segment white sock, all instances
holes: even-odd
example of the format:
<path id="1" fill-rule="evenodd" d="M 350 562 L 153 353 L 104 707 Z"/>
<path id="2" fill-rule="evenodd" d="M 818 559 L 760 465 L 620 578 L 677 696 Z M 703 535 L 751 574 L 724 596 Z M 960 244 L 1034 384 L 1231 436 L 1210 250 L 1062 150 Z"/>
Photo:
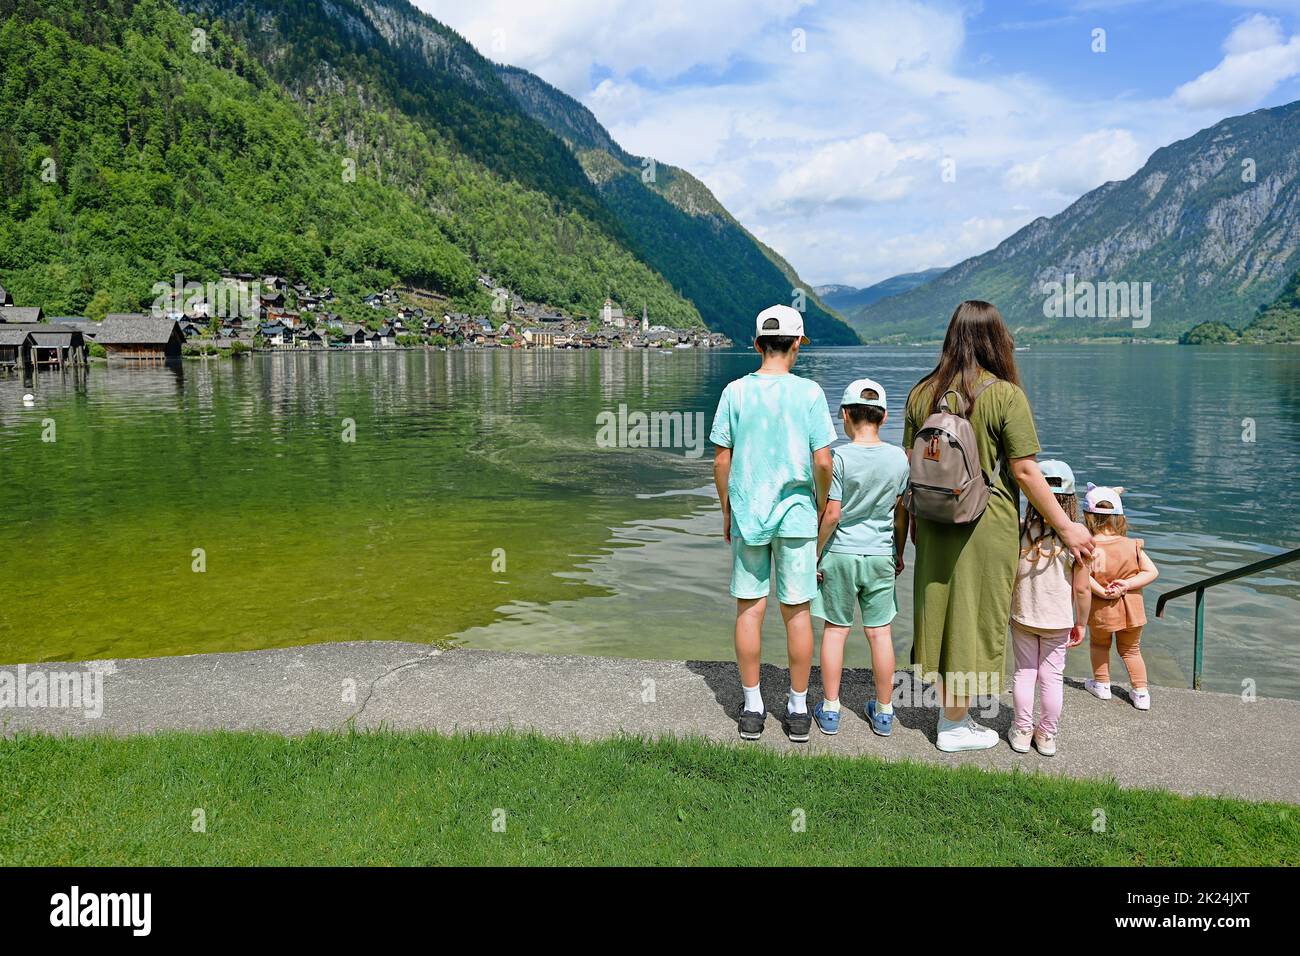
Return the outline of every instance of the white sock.
<path id="1" fill-rule="evenodd" d="M 799 714 L 807 713 L 806 699 L 807 695 L 807 689 L 803 692 L 795 692 L 792 687 L 789 692 L 788 703 L 788 713 Z"/>
<path id="2" fill-rule="evenodd" d="M 760 690 L 760 686 L 746 687 L 742 684 L 742 690 L 744 694 L 744 704 L 743 708 L 745 711 L 763 713 L 765 710 Z"/>
<path id="3" fill-rule="evenodd" d="M 944 712 L 940 710 L 938 721 L 939 730 L 950 729 L 955 727 L 964 722 L 965 717 L 958 721 L 949 720 Z"/>
<path id="4" fill-rule="evenodd" d="M 875 709 L 877 713 L 886 714 L 893 714 L 893 708 L 892 702 L 882 702 L 877 699 Z"/>
<path id="5" fill-rule="evenodd" d="M 825 712 L 832 713 L 838 713 L 840 710 L 840 702 L 838 698 L 834 699 L 824 698 L 822 703 L 822 707 Z"/>

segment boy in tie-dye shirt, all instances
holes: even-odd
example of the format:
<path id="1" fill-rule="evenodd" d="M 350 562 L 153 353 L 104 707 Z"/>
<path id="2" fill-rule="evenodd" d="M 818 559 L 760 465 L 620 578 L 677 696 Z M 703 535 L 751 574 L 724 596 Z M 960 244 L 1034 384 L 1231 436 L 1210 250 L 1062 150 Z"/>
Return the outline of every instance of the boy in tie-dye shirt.
<path id="1" fill-rule="evenodd" d="M 729 384 L 721 395 L 710 438 L 715 447 L 715 480 L 723 510 L 724 538 L 732 545 L 733 559 L 730 594 L 737 599 L 735 645 L 744 699 L 739 722 L 740 735 L 747 740 L 760 737 L 766 714 L 759 687 L 762 624 L 775 566 L 776 592 L 786 626 L 790 669 L 790 688 L 783 719 L 791 741 L 807 742 L 811 722 L 806 699 L 813 644 L 809 602 L 816 592 L 818 514 L 825 505 L 832 474 L 830 446 L 836 437 L 824 393 L 818 384 L 791 374 L 801 344 L 806 344 L 801 313 L 789 306 L 773 306 L 757 315 L 755 347 L 763 358 L 759 370 Z"/>

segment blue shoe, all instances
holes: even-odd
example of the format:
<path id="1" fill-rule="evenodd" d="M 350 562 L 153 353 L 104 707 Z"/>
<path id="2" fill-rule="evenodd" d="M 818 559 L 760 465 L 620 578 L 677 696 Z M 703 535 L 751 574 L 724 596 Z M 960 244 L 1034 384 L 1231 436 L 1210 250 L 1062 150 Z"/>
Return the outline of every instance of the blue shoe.
<path id="1" fill-rule="evenodd" d="M 876 702 L 874 698 L 868 701 L 866 708 L 866 716 L 871 725 L 873 731 L 876 735 L 887 737 L 891 735 L 894 717 L 893 713 L 876 713 Z"/>
<path id="2" fill-rule="evenodd" d="M 837 734 L 841 715 L 839 711 L 828 711 L 824 709 L 823 704 L 819 702 L 814 711 L 814 717 L 819 728 L 823 734 L 830 735 Z"/>

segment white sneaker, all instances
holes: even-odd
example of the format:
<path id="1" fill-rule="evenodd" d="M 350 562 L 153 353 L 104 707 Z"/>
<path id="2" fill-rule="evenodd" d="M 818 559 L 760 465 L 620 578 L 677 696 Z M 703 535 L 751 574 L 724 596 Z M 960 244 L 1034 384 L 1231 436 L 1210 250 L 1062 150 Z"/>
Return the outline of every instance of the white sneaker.
<path id="1" fill-rule="evenodd" d="M 1101 700 L 1110 700 L 1112 697 L 1111 686 L 1109 682 L 1103 683 L 1090 679 L 1085 681 L 1084 687 L 1089 693 Z"/>
<path id="2" fill-rule="evenodd" d="M 1057 751 L 1056 739 L 1055 735 L 1044 734 L 1037 731 L 1034 735 L 1034 743 L 1041 755 L 1050 757 L 1055 755 Z"/>
<path id="3" fill-rule="evenodd" d="M 1008 736 L 1009 745 L 1013 751 L 1023 754 L 1029 752 L 1032 738 L 1032 730 L 1021 730 L 1013 726 L 1009 731 Z"/>
<path id="4" fill-rule="evenodd" d="M 1138 711 L 1149 711 L 1151 706 L 1151 695 L 1148 688 L 1133 689 L 1130 694 L 1133 705 Z"/>
<path id="5" fill-rule="evenodd" d="M 989 749 L 997 745 L 998 735 L 992 730 L 976 724 L 969 715 L 961 721 L 946 728 L 941 724 L 937 736 L 936 745 L 939 750 L 948 753 Z"/>

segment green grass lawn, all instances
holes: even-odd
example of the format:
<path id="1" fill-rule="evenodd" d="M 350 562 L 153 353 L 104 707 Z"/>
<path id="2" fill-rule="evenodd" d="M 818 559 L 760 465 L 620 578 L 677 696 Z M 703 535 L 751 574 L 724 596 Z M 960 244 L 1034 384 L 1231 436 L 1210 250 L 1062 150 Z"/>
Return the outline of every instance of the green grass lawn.
<path id="1" fill-rule="evenodd" d="M 1113 784 L 827 756 L 799 756 L 692 741 L 615 740 L 586 744 L 515 735 L 442 736 L 425 733 L 314 734 L 304 737 L 216 732 L 119 738 L 22 736 L 0 742 L 0 864 L 240 864 L 955 864 L 1164 865 L 1279 864 L 1300 862 L 1300 813 L 1285 806 L 1120 789 Z M 193 831 L 196 809 L 204 810 L 207 832 Z"/>

